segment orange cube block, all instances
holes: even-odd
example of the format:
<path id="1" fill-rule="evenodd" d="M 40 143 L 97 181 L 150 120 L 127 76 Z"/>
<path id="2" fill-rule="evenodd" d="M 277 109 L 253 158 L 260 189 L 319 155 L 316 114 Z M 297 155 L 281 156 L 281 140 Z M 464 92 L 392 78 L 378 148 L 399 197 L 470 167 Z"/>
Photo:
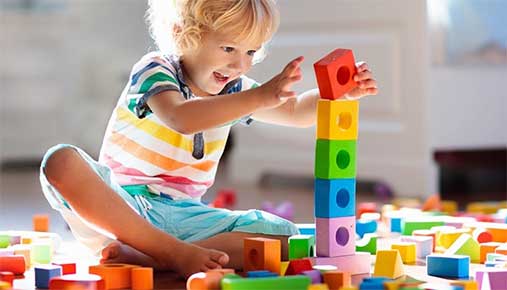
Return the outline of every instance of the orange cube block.
<path id="1" fill-rule="evenodd" d="M 352 50 L 338 48 L 315 63 L 314 64 L 314 68 L 319 88 L 321 98 L 333 100 L 341 98 L 345 94 L 358 85 L 353 79 L 353 77 L 357 72 L 354 57 Z"/>
<path id="2" fill-rule="evenodd" d="M 125 264 L 103 264 L 99 265 L 89 266 L 89 273 L 99 275 L 104 281 L 105 285 L 105 289 L 114 289 L 131 288 L 131 270 L 140 266 Z"/>
<path id="3" fill-rule="evenodd" d="M 329 271 L 323 273 L 323 282 L 328 285 L 329 289 L 332 290 L 337 290 L 343 287 L 347 287 L 352 285 L 351 282 L 351 277 L 350 273 L 337 271 Z"/>
<path id="4" fill-rule="evenodd" d="M 494 253 L 497 248 L 501 245 L 501 243 L 495 242 L 489 242 L 485 243 L 479 244 L 480 250 L 480 263 L 483 264 L 485 263 L 487 256 L 488 253 Z"/>
<path id="5" fill-rule="evenodd" d="M 35 231 L 44 232 L 48 232 L 49 230 L 49 216 L 46 214 L 35 214 L 37 215 L 33 215 L 32 222 L 33 220 L 33 230 Z"/>
<path id="6" fill-rule="evenodd" d="M 131 271 L 131 289 L 134 290 L 149 290 L 153 289 L 153 269 L 150 267 L 139 267 L 137 268 L 133 268 Z"/>
<path id="7" fill-rule="evenodd" d="M 280 266 L 281 262 L 281 244 L 280 240 L 257 237 L 255 238 L 244 238 L 244 264 L 243 271 L 245 272 L 257 270 L 267 270 L 275 273 L 279 273 L 281 268 Z"/>

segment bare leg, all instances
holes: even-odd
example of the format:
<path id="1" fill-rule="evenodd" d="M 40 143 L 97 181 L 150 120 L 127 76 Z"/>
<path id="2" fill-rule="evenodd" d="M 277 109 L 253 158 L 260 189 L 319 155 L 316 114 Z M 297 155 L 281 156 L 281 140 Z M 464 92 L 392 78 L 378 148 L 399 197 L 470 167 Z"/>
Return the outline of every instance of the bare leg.
<path id="1" fill-rule="evenodd" d="M 222 233 L 207 239 L 195 242 L 193 244 L 203 247 L 216 249 L 225 252 L 230 256 L 229 263 L 225 265 L 227 268 L 242 269 L 243 267 L 243 242 L 244 238 L 253 237 L 261 237 L 273 239 L 279 239 L 281 243 L 282 256 L 281 257 L 284 261 L 288 260 L 288 240 L 289 236 L 265 235 L 264 234 L 240 232 L 229 232 L 225 233 Z"/>
<path id="2" fill-rule="evenodd" d="M 228 263 L 229 258 L 225 253 L 200 247 L 192 244 L 183 242 L 155 227 L 141 217 L 115 192 L 105 183 L 99 177 L 74 149 L 64 148 L 52 154 L 46 164 L 45 173 L 49 181 L 60 193 L 78 214 L 89 222 L 115 235 L 117 239 L 153 258 L 158 268 L 173 270 L 185 277 L 187 277 L 193 273 L 219 267 Z"/>

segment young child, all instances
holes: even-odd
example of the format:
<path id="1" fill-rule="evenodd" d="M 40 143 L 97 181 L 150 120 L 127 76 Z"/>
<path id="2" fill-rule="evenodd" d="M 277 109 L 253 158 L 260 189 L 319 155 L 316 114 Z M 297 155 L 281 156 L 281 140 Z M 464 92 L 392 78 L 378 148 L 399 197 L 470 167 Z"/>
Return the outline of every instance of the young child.
<path id="1" fill-rule="evenodd" d="M 287 258 L 287 237 L 299 233 L 295 225 L 288 221 L 258 210 L 232 211 L 208 207 L 199 201 L 212 184 L 231 126 L 239 122 L 248 124 L 254 120 L 287 126 L 306 127 L 314 125 L 318 90 L 313 90 L 298 96 L 290 88 L 301 79 L 300 65 L 304 58 L 295 58 L 277 75 L 262 85 L 245 76 L 253 64 L 262 57 L 262 50 L 277 28 L 279 17 L 273 0 L 164 0 L 160 2 L 151 2 L 148 14 L 152 34 L 160 50 L 146 55 L 134 65 L 128 82 L 112 114 L 103 142 L 98 163 L 76 146 L 61 144 L 49 149 L 42 162 L 40 176 L 44 193 L 52 207 L 60 212 L 78 240 L 95 250 L 102 250 L 102 263 L 124 262 L 175 271 L 185 277 L 199 271 L 223 267 L 242 268 L 243 242 L 244 237 L 261 236 L 282 240 L 283 258 Z M 367 65 L 362 63 L 354 77 L 360 86 L 348 93 L 348 97 L 356 98 L 377 93 L 376 83 Z M 159 3 L 173 3 L 174 7 L 161 7 Z"/>

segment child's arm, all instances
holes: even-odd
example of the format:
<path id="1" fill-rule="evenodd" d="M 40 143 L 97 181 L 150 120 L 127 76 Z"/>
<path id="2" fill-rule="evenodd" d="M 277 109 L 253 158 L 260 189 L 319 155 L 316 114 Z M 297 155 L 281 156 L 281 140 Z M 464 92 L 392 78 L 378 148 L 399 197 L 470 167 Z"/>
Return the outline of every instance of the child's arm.
<path id="1" fill-rule="evenodd" d="M 251 118 L 264 122 L 281 125 L 296 127 L 309 127 L 315 124 L 316 120 L 316 110 L 317 102 L 320 97 L 318 88 L 306 92 L 295 98 L 287 100 L 285 103 L 275 108 L 260 111 L 253 114 Z M 366 63 L 362 62 L 357 64 L 358 73 L 354 76 L 354 80 L 359 83 L 358 87 L 350 91 L 346 96 L 347 99 L 356 99 L 368 95 L 376 95 L 378 92 L 377 83 L 368 67 Z"/>
<path id="2" fill-rule="evenodd" d="M 293 98 L 297 95 L 291 90 L 291 86 L 301 79 L 299 65 L 304 58 L 300 57 L 290 62 L 281 73 L 266 83 L 256 88 L 232 94 L 195 98 L 186 101 L 179 92 L 173 91 L 165 91 L 153 96 L 147 101 L 150 108 L 159 119 L 167 125 L 177 131 L 184 134 L 190 134 L 219 126 L 233 121 L 252 113 L 256 110 L 277 107 L 285 101 L 285 98 Z"/>

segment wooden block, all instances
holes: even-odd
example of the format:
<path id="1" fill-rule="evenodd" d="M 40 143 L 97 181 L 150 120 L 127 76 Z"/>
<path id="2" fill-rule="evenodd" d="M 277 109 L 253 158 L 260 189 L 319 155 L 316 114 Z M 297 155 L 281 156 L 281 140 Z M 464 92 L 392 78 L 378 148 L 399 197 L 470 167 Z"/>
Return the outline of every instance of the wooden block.
<path id="1" fill-rule="evenodd" d="M 313 257 L 315 253 L 315 240 L 314 236 L 310 235 L 296 235 L 289 237 L 288 241 L 289 247 L 289 260 L 304 258 L 309 257 Z"/>
<path id="2" fill-rule="evenodd" d="M 317 250 L 317 256 L 322 257 L 331 257 L 349 255 L 355 254 L 355 219 L 354 215 L 349 217 L 327 218 L 316 218 L 316 227 L 317 233 L 316 238 Z"/>
<path id="3" fill-rule="evenodd" d="M 27 270 L 31 265 L 31 248 L 27 248 L 27 246 L 25 245 L 21 245 L 23 246 L 14 249 L 14 255 L 21 255 L 23 256 L 25 260 L 25 265 Z"/>
<path id="4" fill-rule="evenodd" d="M 376 213 L 377 211 L 377 204 L 374 202 L 361 202 L 360 204 L 359 202 L 357 209 L 356 216 L 360 218 L 363 213 Z M 387 206 L 386 208 L 383 210 L 387 210 Z"/>
<path id="5" fill-rule="evenodd" d="M 359 85 L 353 80 L 353 76 L 357 73 L 354 57 L 352 50 L 338 48 L 327 55 L 315 63 L 314 64 L 314 68 L 319 88 L 321 98 L 333 100 L 340 98 L 349 91 Z"/>
<path id="6" fill-rule="evenodd" d="M 336 266 L 330 265 L 314 265 L 313 268 L 315 270 L 319 270 L 321 273 L 322 274 L 326 272 L 332 271 L 336 271 L 338 270 Z"/>
<path id="7" fill-rule="evenodd" d="M 503 223 L 503 224 L 499 223 L 483 222 L 477 222 L 479 223 L 468 225 L 472 228 L 483 228 L 487 230 L 492 236 L 492 241 L 495 242 L 500 242 L 504 243 L 507 242 L 507 224 Z"/>
<path id="8" fill-rule="evenodd" d="M 132 268 L 131 273 L 131 284 L 132 290 L 149 290 L 153 289 L 153 268 L 149 267 L 138 267 L 136 268 Z"/>
<path id="9" fill-rule="evenodd" d="M 57 277 L 62 275 L 62 268 L 61 266 L 53 265 L 38 265 L 34 267 L 35 277 L 35 286 L 38 288 L 49 288 L 49 282 L 51 278 Z"/>
<path id="10" fill-rule="evenodd" d="M 480 228 L 476 228 L 472 233 L 473 238 L 479 243 L 483 243 L 492 242 L 493 238 L 492 234 L 487 231 L 486 229 Z"/>
<path id="11" fill-rule="evenodd" d="M 318 284 L 322 282 L 322 275 L 319 270 L 318 270 L 312 269 L 314 270 L 310 270 L 304 271 L 300 274 L 310 277 L 312 285 L 313 284 Z"/>
<path id="12" fill-rule="evenodd" d="M 432 239 L 432 251 L 435 251 L 436 245 L 436 232 L 431 230 L 416 230 L 411 234 L 414 236 L 420 236 L 431 237 Z"/>
<path id="13" fill-rule="evenodd" d="M 326 284 L 311 284 L 310 286 L 309 284 L 308 290 L 329 290 L 328 285 Z"/>
<path id="14" fill-rule="evenodd" d="M 434 254 L 426 256 L 427 271 L 427 275 L 448 278 L 467 278 L 469 274 L 470 257 L 462 255 L 453 255 Z"/>
<path id="15" fill-rule="evenodd" d="M 101 264 L 99 265 L 89 266 L 89 273 L 99 275 L 104 281 L 105 289 L 114 289 L 131 288 L 131 270 L 140 266 L 125 264 Z"/>
<path id="16" fill-rule="evenodd" d="M 458 238 L 463 234 L 469 234 L 471 230 L 467 229 L 455 229 L 451 230 L 444 230 L 440 232 L 437 233 L 437 246 L 441 246 L 447 249 L 447 248 L 451 247 Z"/>
<path id="17" fill-rule="evenodd" d="M 370 273 L 371 262 L 370 253 L 364 252 L 357 252 L 349 256 L 326 257 L 319 257 L 311 258 L 312 263 L 315 265 L 330 265 L 336 267 L 336 270 L 349 273 L 352 275 Z"/>
<path id="18" fill-rule="evenodd" d="M 322 99 L 318 101 L 317 110 L 317 139 L 342 140 L 356 140 L 358 137 L 358 125 L 359 101 L 331 101 Z"/>
<path id="19" fill-rule="evenodd" d="M 12 287 L 13 281 L 15 277 L 14 273 L 7 271 L 0 271 L 0 281 L 8 282 Z"/>
<path id="20" fill-rule="evenodd" d="M 494 268 L 496 269 L 486 269 L 482 270 L 482 269 L 476 271 L 476 279 L 478 286 L 479 284 L 479 289 L 484 290 L 500 290 L 507 289 L 507 269 L 500 269 Z"/>
<path id="21" fill-rule="evenodd" d="M 370 233 L 375 233 L 377 229 L 377 221 L 375 220 L 357 219 L 356 222 L 356 232 L 359 236 L 361 239 L 365 234 Z"/>
<path id="22" fill-rule="evenodd" d="M 364 278 L 360 285 L 360 289 L 384 289 L 384 283 L 388 281 L 390 281 L 391 280 L 385 277 L 367 277 L 365 278 Z"/>
<path id="23" fill-rule="evenodd" d="M 455 286 L 459 286 L 463 288 L 462 290 L 478 290 L 478 285 L 476 281 L 470 280 L 459 280 L 457 281 L 451 281 L 450 285 Z"/>
<path id="24" fill-rule="evenodd" d="M 318 139 L 316 142 L 315 165 L 315 177 L 322 179 L 353 178 L 356 176 L 356 140 L 334 140 Z"/>
<path id="25" fill-rule="evenodd" d="M 446 255 L 464 255 L 469 256 L 472 263 L 480 263 L 480 250 L 479 243 L 473 239 L 471 235 L 467 234 L 462 234 L 445 252 Z"/>
<path id="26" fill-rule="evenodd" d="M 441 208 L 442 212 L 444 212 L 450 215 L 454 215 L 458 210 L 458 204 L 456 201 L 446 200 L 442 200 L 441 203 Z"/>
<path id="27" fill-rule="evenodd" d="M 51 263 L 52 255 L 52 251 L 51 244 L 44 242 L 38 243 L 40 242 L 37 242 L 32 244 L 31 255 L 31 259 L 32 263 L 37 264 L 47 264 Z"/>
<path id="28" fill-rule="evenodd" d="M 305 259 L 290 260 L 287 269 L 285 273 L 285 276 L 292 275 L 296 275 L 300 274 L 305 271 L 313 270 L 313 268 L 311 260 L 307 258 L 303 258 Z"/>
<path id="29" fill-rule="evenodd" d="M 359 252 L 368 252 L 371 254 L 375 254 L 377 250 L 377 234 L 368 233 L 364 235 L 362 239 L 355 242 L 356 246 L 356 251 Z"/>
<path id="30" fill-rule="evenodd" d="M 281 255 L 281 244 L 280 240 L 257 237 L 255 238 L 244 238 L 244 264 L 243 271 L 247 272 L 255 270 L 268 270 L 272 272 L 278 273 L 280 271 Z"/>
<path id="31" fill-rule="evenodd" d="M 314 209 L 315 217 L 322 218 L 329 218 L 350 216 L 354 216 L 356 195 L 356 179 L 352 178 L 348 179 L 344 178 L 334 179 L 322 179 L 316 178 L 314 187 L 315 191 L 314 200 Z"/>
<path id="32" fill-rule="evenodd" d="M 279 289 L 303 290 L 307 290 L 312 280 L 309 277 L 302 275 L 272 277 L 249 279 L 235 277 L 231 277 L 227 275 L 222 279 L 221 284 L 222 290 L 250 290 L 254 289 L 258 290 Z"/>
<path id="33" fill-rule="evenodd" d="M 223 277 L 222 273 L 218 272 L 198 272 L 200 273 L 195 273 L 188 278 L 186 285 L 186 290 L 205 290 L 220 289 L 220 282 Z"/>
<path id="34" fill-rule="evenodd" d="M 288 267 L 289 263 L 288 261 L 282 261 L 280 264 L 280 276 L 284 276 Z"/>
<path id="35" fill-rule="evenodd" d="M 376 259 L 373 276 L 382 277 L 387 277 L 393 279 L 395 279 L 403 275 L 404 275 L 404 271 L 403 264 L 400 254 L 398 250 L 379 250 L 376 255 Z"/>
<path id="36" fill-rule="evenodd" d="M 20 255 L 13 255 L 9 256 L 0 256 L 0 271 L 12 272 L 15 275 L 23 275 L 26 269 L 25 260 L 24 256 Z"/>
<path id="37" fill-rule="evenodd" d="M 428 230 L 436 226 L 443 226 L 445 222 L 430 218 L 423 217 L 421 218 L 411 218 L 403 219 L 402 222 L 402 234 L 405 235 L 412 235 L 412 232 L 416 230 Z"/>
<path id="38" fill-rule="evenodd" d="M 352 282 L 350 273 L 346 272 L 336 271 L 330 271 L 323 274 L 323 281 L 328 285 L 330 290 L 337 290 L 341 288 L 342 287 L 347 287 L 352 285 Z"/>
<path id="39" fill-rule="evenodd" d="M 0 234 L 0 249 L 5 248 L 7 248 L 10 244 L 11 239 L 10 235 L 6 235 L 2 234 L 1 236 Z"/>
<path id="40" fill-rule="evenodd" d="M 54 262 L 51 264 L 59 266 L 62 268 L 62 275 L 76 274 L 76 263 L 70 262 Z"/>
<path id="41" fill-rule="evenodd" d="M 52 290 L 105 290 L 105 282 L 100 276 L 92 274 L 71 274 L 69 275 L 65 275 L 58 277 L 52 278 L 49 283 L 49 289 Z"/>
<path id="42" fill-rule="evenodd" d="M 416 245 L 416 254 L 418 258 L 424 258 L 428 255 L 432 253 L 433 241 L 433 237 L 429 236 L 402 236 L 401 239 L 402 242 L 414 242 Z"/>
<path id="43" fill-rule="evenodd" d="M 35 214 L 37 215 L 33 215 L 32 222 L 33 220 L 33 230 L 35 231 L 44 232 L 48 232 L 49 230 L 49 216 L 46 214 Z"/>
<path id="44" fill-rule="evenodd" d="M 480 255 L 479 260 L 480 263 L 483 264 L 485 263 L 487 254 L 490 253 L 495 253 L 495 249 L 499 247 L 501 244 L 502 243 L 494 242 L 489 242 L 485 243 L 481 243 L 479 246 Z"/>
<path id="45" fill-rule="evenodd" d="M 416 260 L 416 244 L 413 242 L 396 242 L 391 245 L 391 249 L 399 251 L 402 261 L 405 264 L 415 264 Z"/>

